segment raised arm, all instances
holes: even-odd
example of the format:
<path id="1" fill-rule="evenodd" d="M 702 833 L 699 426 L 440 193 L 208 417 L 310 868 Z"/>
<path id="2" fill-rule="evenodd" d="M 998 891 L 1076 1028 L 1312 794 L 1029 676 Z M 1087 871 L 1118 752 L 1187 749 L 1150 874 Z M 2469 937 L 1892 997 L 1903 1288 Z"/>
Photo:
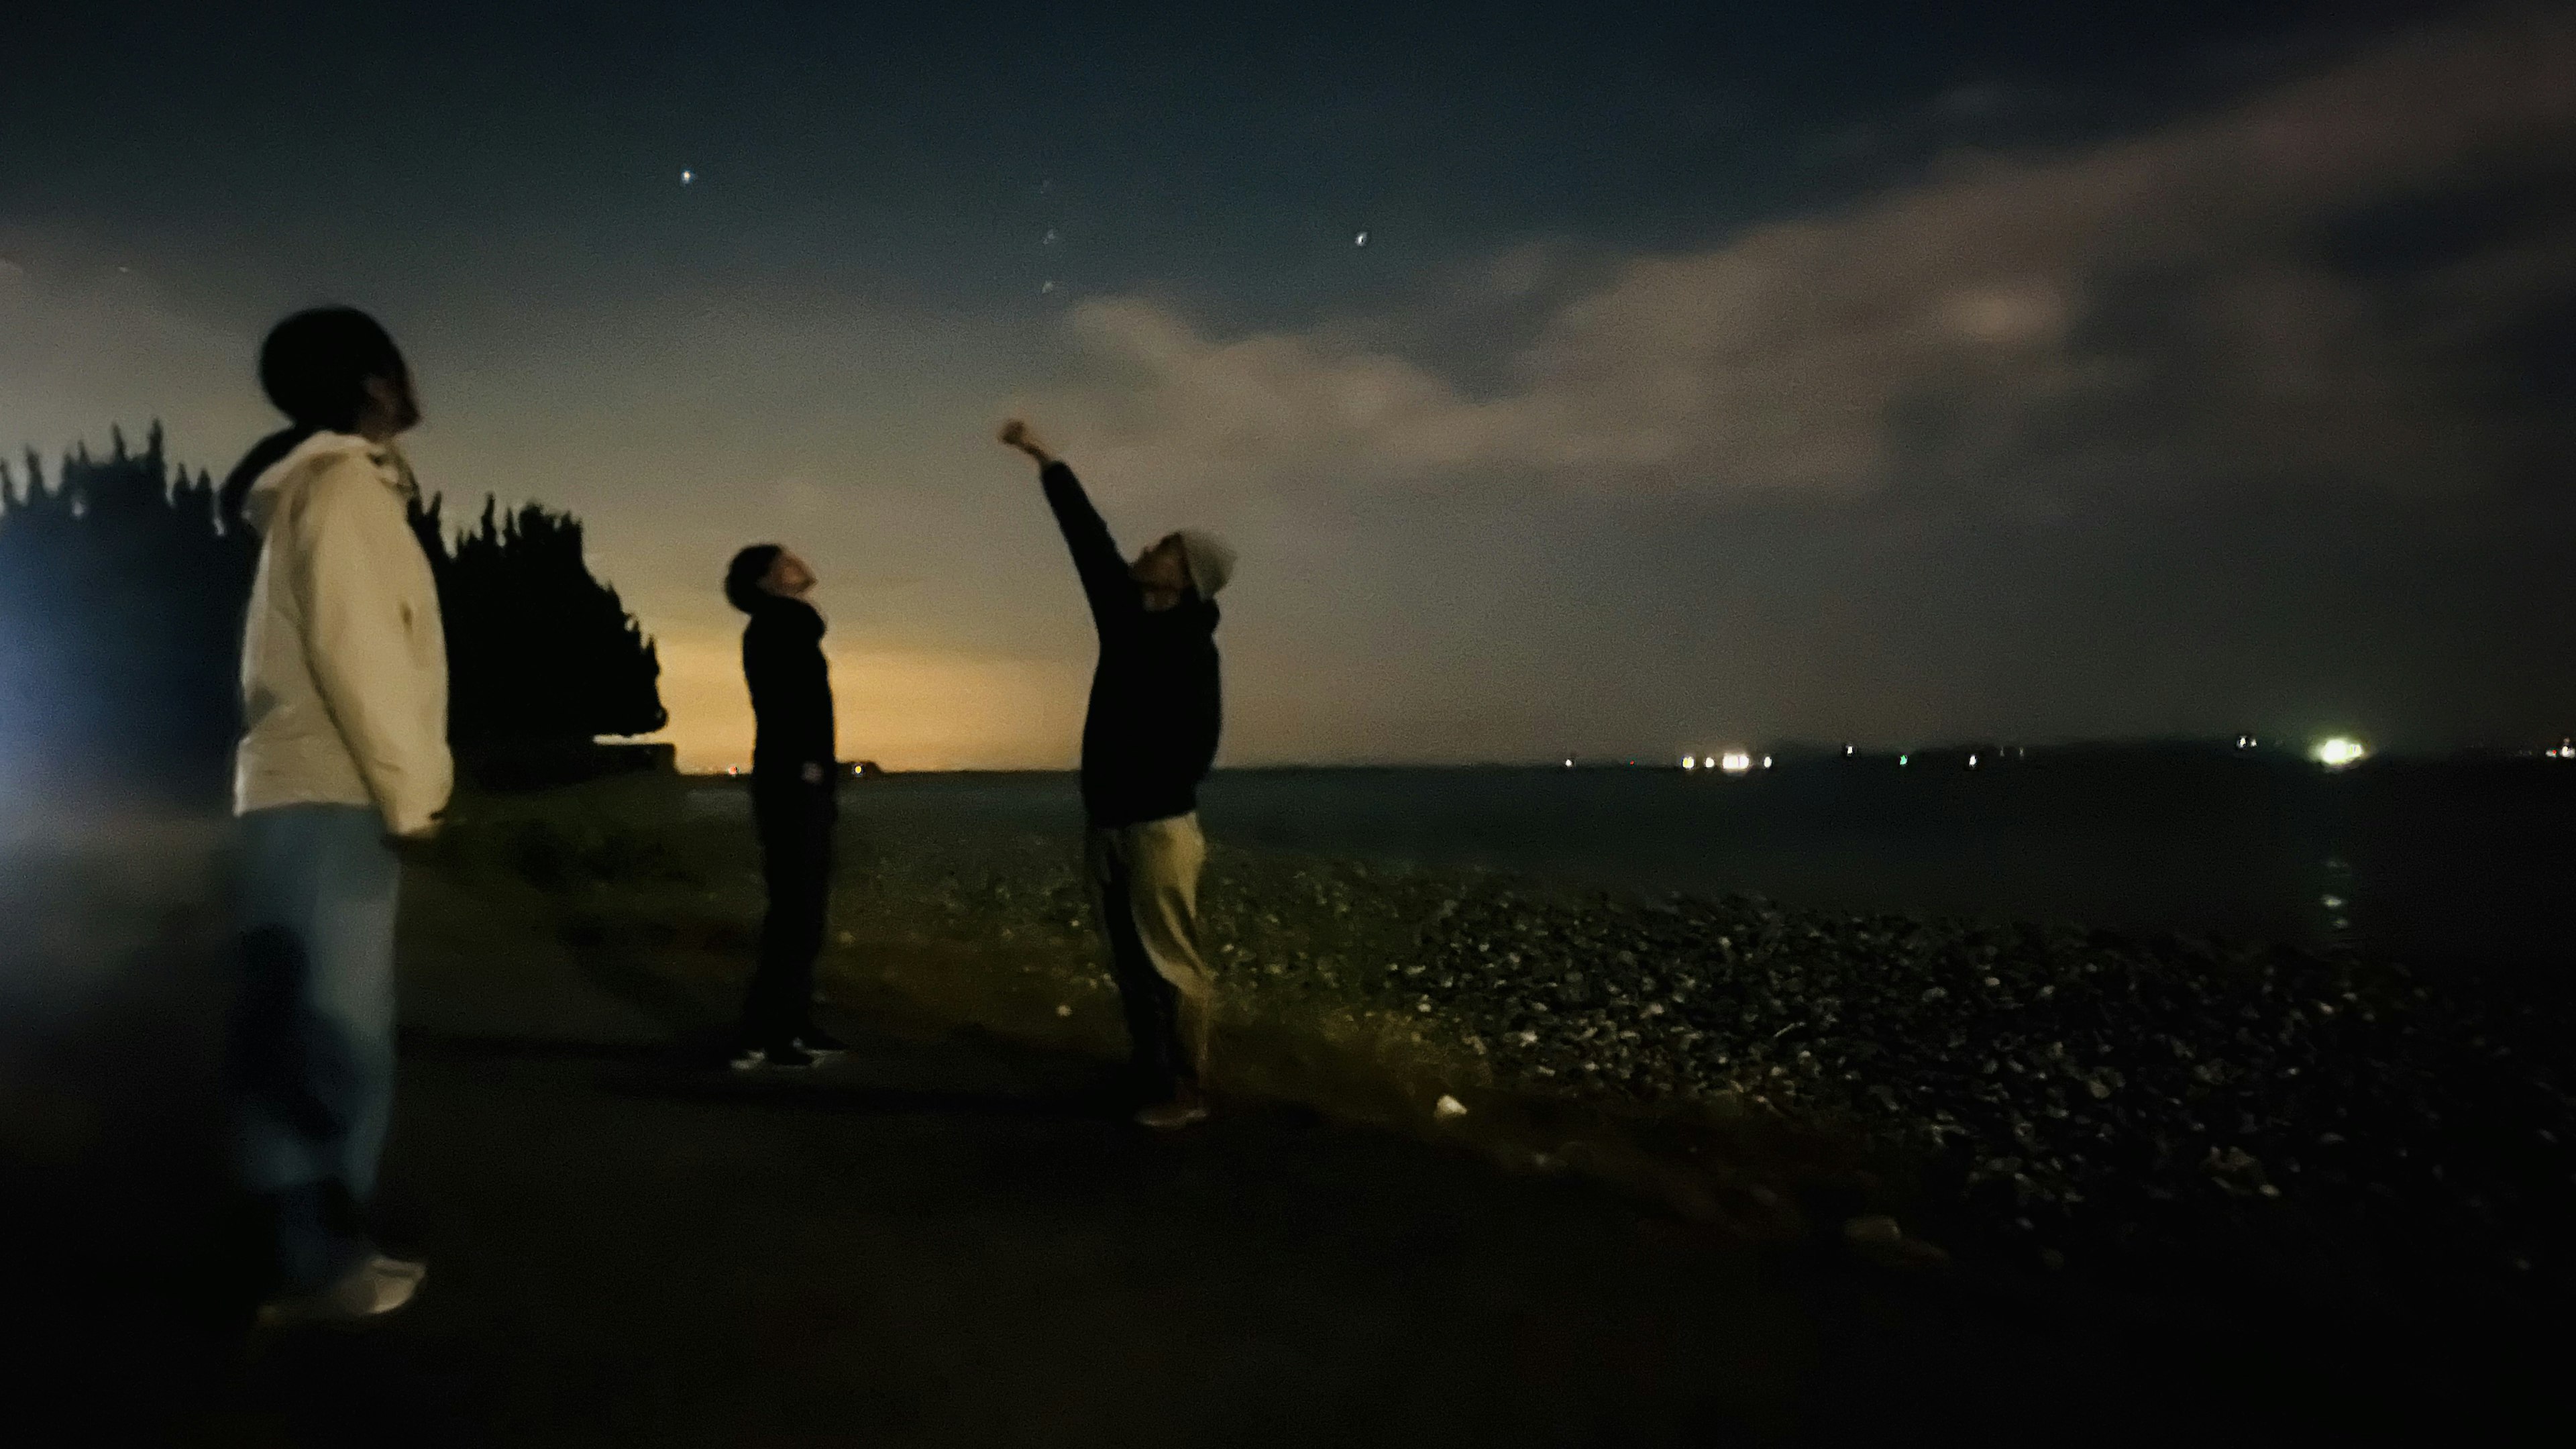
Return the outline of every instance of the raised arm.
<path id="1" fill-rule="evenodd" d="M 1027 454 L 1040 464 L 1043 491 L 1063 533 L 1097 622 L 1142 611 L 1142 596 L 1112 536 L 1071 469 L 1053 455 L 1016 419 L 1004 426 L 1000 441 Z"/>

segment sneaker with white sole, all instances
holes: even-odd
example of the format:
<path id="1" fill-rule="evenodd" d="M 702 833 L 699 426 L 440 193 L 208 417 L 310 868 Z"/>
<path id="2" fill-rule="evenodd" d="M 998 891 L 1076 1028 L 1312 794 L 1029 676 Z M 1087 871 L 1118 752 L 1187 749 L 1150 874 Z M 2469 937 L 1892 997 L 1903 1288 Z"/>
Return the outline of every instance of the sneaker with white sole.
<path id="1" fill-rule="evenodd" d="M 809 1027 L 793 1039 L 793 1045 L 818 1061 L 829 1060 L 843 1055 L 848 1049 L 846 1043 L 819 1028 Z"/>
<path id="2" fill-rule="evenodd" d="M 818 1059 L 817 1055 L 792 1042 L 768 1047 L 750 1047 L 742 1049 L 730 1060 L 729 1066 L 736 1072 L 749 1072 L 767 1070 L 799 1070 L 813 1067 Z"/>
<path id="3" fill-rule="evenodd" d="M 407 1305 L 425 1279 L 426 1265 L 376 1254 L 362 1260 L 335 1281 L 311 1292 L 272 1300 L 259 1308 L 258 1321 L 264 1328 L 306 1323 L 359 1321 L 389 1313 Z"/>
<path id="4" fill-rule="evenodd" d="M 1206 1121 L 1210 1114 L 1204 1099 L 1194 1094 L 1147 1106 L 1138 1111 L 1133 1120 L 1140 1126 L 1159 1131 L 1176 1131 Z"/>

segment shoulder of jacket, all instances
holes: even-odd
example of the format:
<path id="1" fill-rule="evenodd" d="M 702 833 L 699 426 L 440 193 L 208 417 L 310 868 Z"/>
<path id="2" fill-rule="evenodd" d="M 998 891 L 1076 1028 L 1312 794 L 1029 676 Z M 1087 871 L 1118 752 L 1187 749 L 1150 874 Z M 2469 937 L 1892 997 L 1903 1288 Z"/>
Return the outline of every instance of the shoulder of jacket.
<path id="1" fill-rule="evenodd" d="M 400 476 L 389 449 L 353 441 L 352 445 L 314 454 L 311 465 L 315 478 L 367 479 L 382 484 L 390 484 Z"/>
<path id="2" fill-rule="evenodd" d="M 300 488 L 307 503 L 327 498 L 335 502 L 381 499 L 393 504 L 400 501 L 397 477 L 383 454 L 359 447 L 317 455 L 312 459 Z"/>

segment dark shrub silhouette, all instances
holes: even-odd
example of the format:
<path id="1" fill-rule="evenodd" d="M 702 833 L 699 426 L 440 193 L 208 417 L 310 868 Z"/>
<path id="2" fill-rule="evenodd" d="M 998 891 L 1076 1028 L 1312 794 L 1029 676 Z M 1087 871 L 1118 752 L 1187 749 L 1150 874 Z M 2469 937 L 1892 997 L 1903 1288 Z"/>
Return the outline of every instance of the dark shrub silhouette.
<path id="1" fill-rule="evenodd" d="M 506 516 L 488 497 L 477 525 L 447 540 L 438 499 L 414 518 L 437 577 L 449 644 L 451 679 L 451 739 L 467 769 L 506 784 L 584 773 L 589 743 L 597 736 L 649 734 L 668 720 L 659 698 L 657 653 L 614 589 L 595 580 L 584 563 L 582 526 L 576 519 L 531 503 Z"/>
<path id="2" fill-rule="evenodd" d="M 239 626 L 256 556 L 256 541 L 218 528 L 211 477 L 170 468 L 157 425 L 140 453 L 131 452 L 120 429 L 104 460 L 76 449 L 48 483 L 39 459 L 29 453 L 22 480 L 0 463 L 0 770 L 86 786 L 115 784 L 202 794 L 221 789 L 238 718 L 236 679 Z"/>

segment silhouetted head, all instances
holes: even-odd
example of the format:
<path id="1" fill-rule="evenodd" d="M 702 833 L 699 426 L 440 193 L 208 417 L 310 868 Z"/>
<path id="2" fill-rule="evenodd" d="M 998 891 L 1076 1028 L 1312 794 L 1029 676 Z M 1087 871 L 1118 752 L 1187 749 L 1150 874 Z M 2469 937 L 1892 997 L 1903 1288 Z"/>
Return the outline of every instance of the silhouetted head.
<path id="1" fill-rule="evenodd" d="M 1202 599 L 1212 598 L 1228 582 L 1236 560 L 1233 548 L 1214 536 L 1199 530 L 1181 530 L 1168 534 L 1141 552 L 1130 568 L 1131 577 L 1144 588 L 1148 608 L 1167 608 L 1177 603 L 1183 593 L 1194 588 Z"/>
<path id="2" fill-rule="evenodd" d="M 353 308 L 333 306 L 300 311 L 277 324 L 266 337 L 259 359 L 260 380 L 269 400 L 300 429 L 358 434 L 381 443 L 419 423 L 421 415 L 408 366 L 387 331 L 369 315 Z"/>
<path id="3" fill-rule="evenodd" d="M 780 545 L 762 544 L 747 547 L 736 553 L 726 573 L 724 589 L 727 600 L 744 613 L 754 612 L 767 597 L 802 599 L 818 581 L 812 569 L 798 555 Z"/>
<path id="4" fill-rule="evenodd" d="M 291 423 L 254 444 L 229 473 L 219 491 L 220 512 L 227 528 L 242 524 L 247 497 L 258 478 L 318 431 L 351 433 L 382 442 L 418 423 L 420 414 L 408 367 L 386 330 L 365 313 L 343 306 L 297 312 L 272 328 L 260 351 L 259 372 L 263 390 Z"/>

